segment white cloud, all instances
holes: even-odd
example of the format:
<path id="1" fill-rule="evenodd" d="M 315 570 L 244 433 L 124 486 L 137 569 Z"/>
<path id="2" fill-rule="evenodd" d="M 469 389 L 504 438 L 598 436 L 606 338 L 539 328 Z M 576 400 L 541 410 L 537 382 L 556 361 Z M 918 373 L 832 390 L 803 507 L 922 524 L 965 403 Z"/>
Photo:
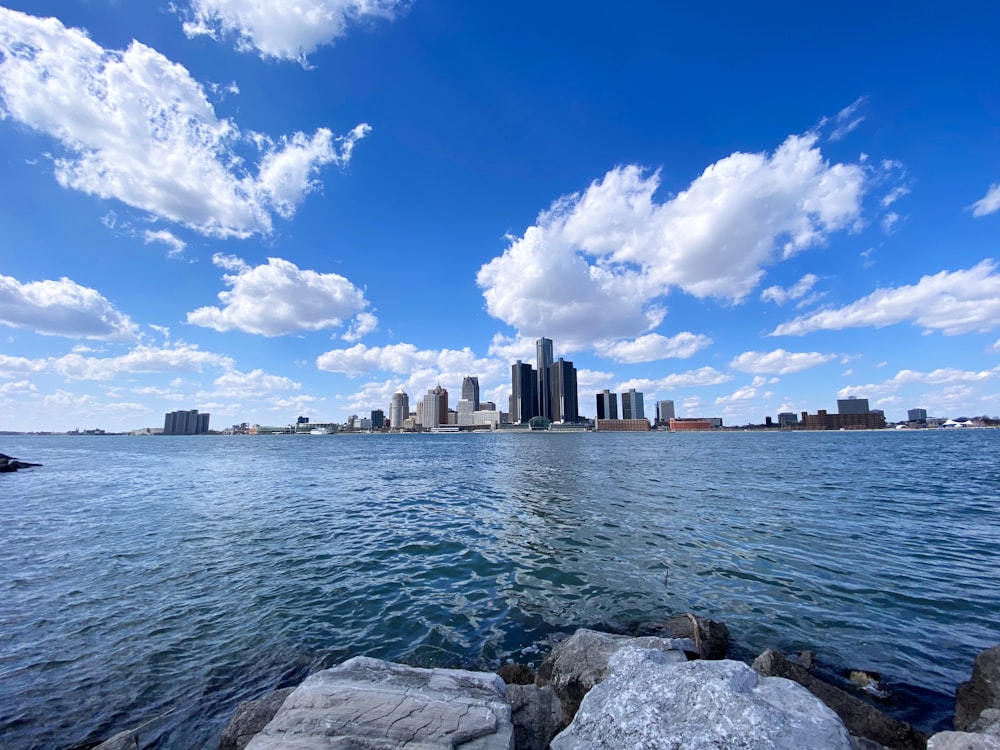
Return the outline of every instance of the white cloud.
<path id="1" fill-rule="evenodd" d="M 66 278 L 22 284 L 12 277 L 0 275 L 0 323 L 17 328 L 26 328 L 45 335 L 118 341 L 135 341 L 137 334 L 137 327 L 128 316 L 117 310 L 112 303 L 93 289 L 82 286 Z"/>
<path id="2" fill-rule="evenodd" d="M 829 136 L 829 140 L 834 141 L 838 141 L 842 139 L 852 132 L 865 120 L 865 116 L 857 114 L 858 110 L 867 101 L 868 96 L 861 96 L 852 103 L 838 112 L 834 119 L 834 129 Z"/>
<path id="3" fill-rule="evenodd" d="M 391 19 L 409 4 L 404 0 L 302 0 L 292 3 L 281 0 L 191 0 L 191 19 L 183 24 L 187 36 L 208 35 L 214 38 L 234 36 L 237 49 L 244 51 L 256 50 L 261 56 L 306 63 L 306 57 L 322 45 L 331 44 L 346 33 L 348 24 L 373 19 Z"/>
<path id="4" fill-rule="evenodd" d="M 494 370 L 499 366 L 507 367 L 499 361 L 479 358 L 467 347 L 460 350 L 445 349 L 437 350 L 420 350 L 414 344 L 401 343 L 382 347 L 357 344 L 349 348 L 329 351 L 319 356 L 316 362 L 318 369 L 325 371 L 342 373 L 352 377 L 374 372 L 388 372 L 400 374 L 407 374 L 420 370 L 430 370 L 438 373 L 451 372 L 466 374 L 477 374 L 484 369 Z"/>
<path id="5" fill-rule="evenodd" d="M 222 276 L 229 289 L 218 294 L 222 307 L 202 307 L 187 314 L 187 322 L 222 332 L 236 330 L 268 336 L 274 336 L 339 327 L 354 316 L 365 312 L 368 302 L 361 291 L 343 276 L 300 269 L 291 262 L 277 258 L 269 258 L 267 264 L 251 267 L 236 258 L 217 254 L 212 260 L 218 265 L 236 272 Z M 359 324 L 362 328 L 373 324 L 374 316 L 369 313 Z"/>
<path id="6" fill-rule="evenodd" d="M 860 214 L 860 201 L 865 185 L 865 169 L 855 164 L 828 164 L 816 146 L 816 134 L 789 137 L 773 154 L 735 153 L 708 167 L 685 191 L 661 203 L 653 200 L 661 177 L 633 165 L 613 169 L 583 192 L 560 198 L 498 257 L 481 267 L 477 277 L 490 314 L 517 329 L 521 336 L 547 335 L 577 347 L 596 341 L 640 336 L 659 324 L 666 313 L 657 300 L 675 287 L 695 296 L 742 301 L 760 281 L 765 266 L 824 242 L 829 233 L 852 225 Z"/>
<path id="7" fill-rule="evenodd" d="M 941 368 L 928 372 L 905 369 L 900 371 L 893 377 L 881 383 L 848 386 L 839 390 L 837 394 L 838 399 L 856 395 L 863 395 L 868 398 L 883 399 L 895 395 L 906 386 L 923 385 L 961 390 L 963 397 L 973 395 L 970 386 L 987 382 L 1000 376 L 1000 366 L 986 370 L 969 371 L 952 368 Z"/>
<path id="8" fill-rule="evenodd" d="M 631 341 L 621 341 L 597 346 L 598 353 L 620 363 L 644 363 L 669 358 L 687 359 L 703 349 L 711 345 L 712 341 L 708 336 L 687 332 L 683 332 L 671 337 L 665 337 L 659 334 L 648 334 Z"/>
<path id="9" fill-rule="evenodd" d="M 625 390 L 631 388 L 650 393 L 667 392 L 678 388 L 705 387 L 719 385 L 733 380 L 733 376 L 727 373 L 723 373 L 709 366 L 704 367 L 682 373 L 675 373 L 659 379 L 634 379 L 618 384 L 617 390 Z"/>
<path id="10" fill-rule="evenodd" d="M 1000 182 L 992 184 L 984 197 L 974 203 L 969 207 L 975 217 L 982 217 L 997 212 L 1000 208 Z"/>
<path id="11" fill-rule="evenodd" d="M 837 355 L 814 352 L 789 352 L 780 348 L 770 352 L 747 351 L 735 357 L 730 363 L 730 368 L 743 372 L 755 374 L 770 374 L 785 375 L 799 372 L 816 367 L 837 359 Z"/>
<path id="12" fill-rule="evenodd" d="M 777 286 L 772 286 L 765 289 L 761 292 L 760 299 L 765 302 L 772 301 L 780 305 L 789 300 L 799 299 L 805 296 L 820 278 L 814 274 L 805 274 L 798 282 L 787 289 Z"/>
<path id="13" fill-rule="evenodd" d="M 896 224 L 900 221 L 901 217 L 897 212 L 888 212 L 882 219 L 881 226 L 885 234 L 890 235 L 895 231 Z"/>
<path id="14" fill-rule="evenodd" d="M 108 357 L 84 356 L 78 353 L 72 353 L 58 357 L 33 359 L 0 355 L 0 375 L 10 377 L 26 373 L 53 373 L 64 377 L 69 380 L 112 380 L 122 375 L 141 373 L 184 372 L 200 372 L 207 367 L 215 367 L 230 370 L 235 362 L 229 357 L 199 350 L 196 346 L 179 343 L 168 348 L 140 345 L 123 355 Z"/>
<path id="15" fill-rule="evenodd" d="M 746 385 L 727 395 L 718 397 L 714 400 L 716 405 L 729 405 L 741 402 L 751 401 L 757 399 L 759 395 L 758 387 L 754 385 Z"/>
<path id="16" fill-rule="evenodd" d="M 168 258 L 175 259 L 182 257 L 187 244 L 168 230 L 146 230 L 143 236 L 145 244 L 160 243 L 167 245 L 169 249 L 167 255 Z"/>
<path id="17" fill-rule="evenodd" d="M 887 208 L 898 200 L 910 193 L 909 187 L 905 185 L 900 185 L 895 187 L 886 195 L 882 198 L 881 202 L 882 208 Z"/>
<path id="18" fill-rule="evenodd" d="M 340 337 L 346 341 L 353 342 L 358 341 L 366 335 L 376 330 L 378 326 L 378 318 L 372 313 L 366 312 L 362 312 L 357 314 L 349 330 Z"/>
<path id="19" fill-rule="evenodd" d="M 185 68 L 135 40 L 125 51 L 104 50 L 79 29 L 66 28 L 57 18 L 42 19 L 0 7 L 0 113 L 60 141 L 65 153 L 54 160 L 56 176 L 61 185 L 123 203 L 214 237 L 243 237 L 272 231 L 272 211 L 287 219 L 304 196 L 314 188 L 317 170 L 328 163 L 346 165 L 355 142 L 369 131 L 361 124 L 346 136 L 337 137 L 323 127 L 310 136 L 299 132 L 274 142 L 239 130 L 233 121 L 217 117 L 204 89 Z M 257 176 L 248 171 L 241 150 L 254 144 L 263 151 Z"/>
<path id="20" fill-rule="evenodd" d="M 34 384 L 27 380 L 21 380 L 5 383 L 0 386 L 0 397 L 18 396 L 37 392 L 37 388 Z"/>
<path id="21" fill-rule="evenodd" d="M 256 369 L 248 373 L 244 373 L 237 370 L 228 371 L 216 378 L 213 384 L 214 388 L 209 394 L 198 394 L 204 398 L 213 397 L 243 398 L 264 396 L 278 392 L 297 391 L 301 389 L 301 384 L 286 377 L 266 374 L 263 370 Z"/>
<path id="22" fill-rule="evenodd" d="M 839 330 L 852 327 L 882 327 L 909 320 L 929 331 L 939 330 L 946 335 L 956 335 L 976 331 L 988 331 L 1000 325 L 1000 275 L 995 274 L 996 264 L 991 260 L 985 260 L 970 269 L 951 272 L 942 271 L 935 275 L 922 277 L 917 284 L 879 290 L 844 307 L 826 310 L 794 319 L 777 327 L 770 335 L 800 335 L 820 330 Z"/>

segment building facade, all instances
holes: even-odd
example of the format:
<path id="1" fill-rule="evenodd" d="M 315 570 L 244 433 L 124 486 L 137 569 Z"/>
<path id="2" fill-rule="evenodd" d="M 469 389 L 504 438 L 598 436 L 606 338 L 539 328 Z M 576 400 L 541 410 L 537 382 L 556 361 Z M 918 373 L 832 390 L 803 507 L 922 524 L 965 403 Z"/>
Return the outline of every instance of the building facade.
<path id="1" fill-rule="evenodd" d="M 531 418 L 538 415 L 538 386 L 535 372 L 531 365 L 518 360 L 512 366 L 512 390 L 510 408 L 510 419 L 512 424 L 527 424 Z"/>
<path id="2" fill-rule="evenodd" d="M 803 429 L 812 430 L 870 429 L 882 429 L 886 427 L 885 414 L 877 410 L 863 413 L 828 414 L 826 410 L 820 410 L 814 415 L 810 415 L 806 412 L 801 413 L 801 425 Z"/>
<path id="3" fill-rule="evenodd" d="M 676 417 L 674 404 L 674 400 L 661 400 L 656 402 L 656 423 L 669 425 L 669 421 Z"/>
<path id="4" fill-rule="evenodd" d="M 537 415 L 553 420 L 553 394 L 551 369 L 553 364 L 553 343 L 551 339 L 545 338 L 539 338 L 536 342 L 536 360 L 537 390 L 538 398 Z"/>
<path id="5" fill-rule="evenodd" d="M 609 391 L 608 389 L 604 389 L 601 393 L 596 394 L 596 419 L 618 419 L 618 413 L 617 394 Z"/>
<path id="6" fill-rule="evenodd" d="M 371 424 L 371 429 L 376 430 L 380 430 L 384 429 L 385 423 L 385 416 L 383 410 L 379 409 L 371 410 L 370 418 Z"/>
<path id="7" fill-rule="evenodd" d="M 551 366 L 551 385 L 553 396 L 552 420 L 556 422 L 576 422 L 579 418 L 578 391 L 577 386 L 577 372 L 572 362 L 560 358 Z"/>
<path id="8" fill-rule="evenodd" d="M 466 376 L 463 380 L 461 396 L 461 400 L 469 401 L 473 404 L 472 412 L 480 410 L 480 388 L 477 376 Z"/>
<path id="9" fill-rule="evenodd" d="M 409 399 L 407 394 L 401 388 L 393 395 L 390 408 L 390 428 L 396 430 L 403 430 L 405 421 L 409 418 Z"/>
<path id="10" fill-rule="evenodd" d="M 643 394 L 633 388 L 622 394 L 622 419 L 645 419 L 643 401 Z"/>
<path id="11" fill-rule="evenodd" d="M 852 396 L 846 399 L 838 399 L 837 403 L 838 407 L 838 414 L 842 415 L 855 414 L 868 414 L 870 410 L 868 399 L 858 398 Z"/>
<path id="12" fill-rule="evenodd" d="M 183 435 L 206 434 L 209 430 L 209 413 L 200 413 L 197 409 L 184 411 L 176 411 L 165 414 L 163 434 L 168 435 Z"/>
<path id="13" fill-rule="evenodd" d="M 594 421 L 594 427 L 595 431 L 640 431 L 644 432 L 650 430 L 650 425 L 647 419 L 619 419 L 613 418 L 611 419 L 598 419 Z"/>

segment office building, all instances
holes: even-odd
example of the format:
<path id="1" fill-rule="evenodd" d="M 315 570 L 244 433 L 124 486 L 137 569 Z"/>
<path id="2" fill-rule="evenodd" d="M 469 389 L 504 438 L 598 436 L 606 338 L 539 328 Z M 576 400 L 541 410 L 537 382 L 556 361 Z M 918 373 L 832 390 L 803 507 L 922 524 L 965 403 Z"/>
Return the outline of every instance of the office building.
<path id="1" fill-rule="evenodd" d="M 538 388 L 535 370 L 529 365 L 518 360 L 512 367 L 512 391 L 509 410 L 511 423 L 516 424 L 527 424 L 533 416 L 538 415 Z"/>
<path id="2" fill-rule="evenodd" d="M 577 372 L 572 362 L 560 358 L 551 365 L 551 386 L 553 397 L 552 420 L 556 422 L 576 422 L 579 418 L 578 393 L 577 386 Z"/>
<path id="3" fill-rule="evenodd" d="M 677 432 L 700 431 L 711 431 L 714 427 L 713 420 L 708 418 L 693 418 L 681 419 L 671 418 L 669 421 L 670 432 Z"/>
<path id="4" fill-rule="evenodd" d="M 553 419 L 553 392 L 551 378 L 551 370 L 553 362 L 553 343 L 551 339 L 545 338 L 539 338 L 536 342 L 536 360 L 537 390 L 538 398 L 537 415 L 543 416 L 551 420 Z"/>
<path id="5" fill-rule="evenodd" d="M 801 427 L 808 430 L 884 429 L 886 425 L 884 414 L 880 411 L 873 411 L 861 413 L 848 413 L 828 414 L 826 410 L 819 410 L 816 415 L 810 415 L 806 412 L 801 413 Z"/>
<path id="6" fill-rule="evenodd" d="M 870 411 L 868 399 L 857 398 L 852 396 L 845 399 L 838 399 L 837 403 L 839 415 L 849 415 L 868 414 Z"/>
<path id="7" fill-rule="evenodd" d="M 647 419 L 626 419 L 598 419 L 594 421 L 594 427 L 595 431 L 641 431 L 645 432 L 650 430 L 650 425 Z"/>
<path id="8" fill-rule="evenodd" d="M 390 428 L 394 430 L 400 430 L 404 429 L 404 423 L 409 417 L 409 399 L 407 394 L 401 388 L 393 395 L 390 410 Z"/>
<path id="9" fill-rule="evenodd" d="M 209 430 L 209 413 L 199 413 L 197 409 L 184 411 L 176 411 L 165 414 L 163 434 L 168 435 L 183 435 L 206 434 Z"/>
<path id="10" fill-rule="evenodd" d="M 643 401 L 643 394 L 632 388 L 621 395 L 622 403 L 622 419 L 628 420 L 635 419 L 645 419 Z"/>
<path id="11" fill-rule="evenodd" d="M 926 423 L 928 418 L 926 409 L 918 408 L 908 410 L 908 422 L 919 422 Z"/>
<path id="12" fill-rule="evenodd" d="M 601 393 L 596 394 L 596 419 L 618 419 L 617 393 L 611 393 L 608 389 L 604 389 Z"/>
<path id="13" fill-rule="evenodd" d="M 470 425 L 474 424 L 473 416 L 476 411 L 473 401 L 468 399 L 463 398 L 456 404 L 456 424 L 461 425 Z"/>
<path id="14" fill-rule="evenodd" d="M 379 409 L 371 410 L 370 418 L 371 424 L 371 429 L 376 430 L 382 430 L 385 425 L 385 419 L 383 410 Z"/>
<path id="15" fill-rule="evenodd" d="M 794 413 L 783 412 L 778 414 L 778 419 L 779 427 L 785 429 L 790 429 L 798 426 L 798 416 Z"/>
<path id="16" fill-rule="evenodd" d="M 656 424 L 669 424 L 670 420 L 676 417 L 674 404 L 673 400 L 661 400 L 656 402 Z"/>
<path id="17" fill-rule="evenodd" d="M 461 399 L 472 402 L 473 407 L 472 410 L 474 412 L 480 410 L 480 390 L 478 377 L 472 376 L 466 376 L 463 381 L 462 388 Z"/>
<path id="18" fill-rule="evenodd" d="M 422 400 L 418 412 L 418 421 L 425 430 L 448 424 L 448 392 L 438 384 L 434 389 L 429 390 Z"/>

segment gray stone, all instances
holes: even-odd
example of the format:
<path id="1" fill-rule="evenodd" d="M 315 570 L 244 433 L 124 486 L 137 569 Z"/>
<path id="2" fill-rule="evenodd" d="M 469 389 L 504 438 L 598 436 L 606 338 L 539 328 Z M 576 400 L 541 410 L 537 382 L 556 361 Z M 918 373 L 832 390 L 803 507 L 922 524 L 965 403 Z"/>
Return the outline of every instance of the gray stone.
<path id="1" fill-rule="evenodd" d="M 138 742 L 135 730 L 126 730 L 115 735 L 94 748 L 94 750 L 138 750 Z"/>
<path id="2" fill-rule="evenodd" d="M 960 684 L 956 692 L 956 707 L 954 726 L 957 731 L 965 731 L 975 723 L 984 709 L 1000 709 L 1000 646 L 996 646 L 977 654 L 970 681 Z"/>
<path id="3" fill-rule="evenodd" d="M 866 738 L 852 735 L 851 737 L 853 750 L 891 750 L 880 743 L 874 741 Z"/>
<path id="4" fill-rule="evenodd" d="M 511 708 L 516 750 L 546 750 L 553 737 L 564 727 L 562 705 L 551 686 L 539 687 L 535 685 L 517 684 L 507 684 L 506 695 Z"/>
<path id="5" fill-rule="evenodd" d="M 284 688 L 270 693 L 259 699 L 241 702 L 238 706 L 232 718 L 223 731 L 219 745 L 219 750 L 243 750 L 255 734 L 262 730 L 274 717 L 286 698 L 293 692 L 294 688 Z"/>
<path id="6" fill-rule="evenodd" d="M 977 720 L 966 730 L 970 732 L 982 733 L 1000 737 L 1000 709 L 985 709 L 980 714 Z"/>
<path id="7" fill-rule="evenodd" d="M 927 745 L 927 750 L 1000 750 L 1000 739 L 995 736 L 967 732 L 945 731 L 931 736 Z"/>
<path id="8" fill-rule="evenodd" d="M 355 657 L 334 668 L 314 673 L 288 696 L 274 718 L 247 744 L 247 750 L 398 750 L 424 750 L 460 748 L 464 750 L 512 750 L 514 737 L 510 710 L 501 678 L 496 674 L 447 669 L 418 669 L 365 657 Z"/>
<path id="9" fill-rule="evenodd" d="M 571 719 L 588 691 L 608 676 L 608 659 L 626 644 L 670 652 L 674 661 L 686 661 L 683 651 L 694 649 L 694 643 L 688 639 L 666 639 L 650 636 L 634 638 L 629 636 L 614 635 L 586 629 L 579 629 L 571 636 L 557 645 L 543 661 L 536 675 L 536 685 L 551 685 L 561 701 L 566 719 Z"/>
<path id="10" fill-rule="evenodd" d="M 869 739 L 890 748 L 909 750 L 922 750 L 926 744 L 926 736 L 914 729 L 910 725 L 887 716 L 875 707 L 835 686 L 820 680 L 803 667 L 790 661 L 775 651 L 767 650 L 753 662 L 753 669 L 762 675 L 781 677 L 795 681 L 807 689 L 835 712 L 853 735 Z"/>
<path id="11" fill-rule="evenodd" d="M 522 664 L 511 663 L 502 665 L 498 671 L 505 684 L 529 685 L 534 683 L 535 679 L 535 675 L 530 668 Z"/>
<path id="12" fill-rule="evenodd" d="M 662 652 L 629 646 L 617 651 L 609 660 L 610 675 L 587 694 L 570 726 L 552 741 L 551 750 L 584 750 L 632 748 L 702 750 L 729 748 L 745 750 L 852 750 L 852 741 L 846 729 L 834 713 L 802 687 L 786 679 L 759 676 L 745 664 L 731 660 L 675 662 Z"/>

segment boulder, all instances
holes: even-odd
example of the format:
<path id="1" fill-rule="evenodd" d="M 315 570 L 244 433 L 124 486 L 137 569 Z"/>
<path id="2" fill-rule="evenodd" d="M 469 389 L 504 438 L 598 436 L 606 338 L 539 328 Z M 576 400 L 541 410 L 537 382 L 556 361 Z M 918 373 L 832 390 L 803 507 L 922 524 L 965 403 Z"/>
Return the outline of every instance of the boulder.
<path id="1" fill-rule="evenodd" d="M 634 628 L 634 634 L 640 636 L 654 636 L 671 639 L 682 638 L 691 639 L 697 648 L 687 655 L 710 659 L 723 659 L 727 656 L 729 645 L 729 634 L 727 626 L 723 623 L 691 614 L 685 614 L 664 620 L 644 622 Z"/>
<path id="2" fill-rule="evenodd" d="M 19 460 L 5 454 L 0 453 L 0 473 L 17 471 L 18 469 L 43 466 L 42 464 L 25 462 Z"/>
<path id="3" fill-rule="evenodd" d="M 502 665 L 498 672 L 505 684 L 527 685 L 535 683 L 535 675 L 530 668 L 522 664 L 511 663 Z"/>
<path id="4" fill-rule="evenodd" d="M 853 735 L 875 741 L 889 748 L 904 750 L 922 750 L 926 745 L 926 736 L 905 723 L 887 716 L 875 707 L 837 687 L 821 680 L 809 672 L 806 668 L 792 662 L 777 652 L 768 649 L 753 662 L 753 669 L 761 675 L 781 677 L 795 681 L 807 689 L 837 714 Z"/>
<path id="5" fill-rule="evenodd" d="M 562 705 L 551 686 L 539 687 L 532 684 L 507 684 L 506 695 L 511 708 L 516 750 L 546 750 L 553 737 L 564 727 Z"/>
<path id="6" fill-rule="evenodd" d="M 514 738 L 510 707 L 507 701 L 503 682 L 498 675 L 450 669 L 419 669 L 365 657 L 355 657 L 334 668 L 320 671 L 310 676 L 288 696 L 274 717 L 246 746 L 246 750 L 328 750 L 354 748 L 369 750 L 460 748 L 464 750 L 512 750 Z"/>
<path id="7" fill-rule="evenodd" d="M 135 730 L 127 730 L 119 733 L 98 745 L 93 750 L 139 750 L 137 735 Z"/>
<path id="8" fill-rule="evenodd" d="M 243 750 L 255 734 L 259 732 L 272 720 L 287 697 L 293 692 L 294 688 L 284 688 L 270 693 L 259 699 L 246 701 L 239 704 L 232 718 L 223 731 L 219 745 L 219 750 Z"/>
<path id="9" fill-rule="evenodd" d="M 566 720 L 571 720 L 587 692 L 608 676 L 608 660 L 616 651 L 629 644 L 671 653 L 670 659 L 677 661 L 687 661 L 682 652 L 695 648 L 693 642 L 688 639 L 666 639 L 650 636 L 636 638 L 584 629 L 579 629 L 571 636 L 557 645 L 543 661 L 536 675 L 536 683 L 540 686 L 551 685 L 561 701 Z"/>
<path id="10" fill-rule="evenodd" d="M 1000 750 L 1000 737 L 983 734 L 953 731 L 945 731 L 933 735 L 928 741 L 927 750 Z"/>
<path id="11" fill-rule="evenodd" d="M 738 748 L 745 750 L 853 750 L 849 733 L 833 712 L 801 686 L 786 679 L 760 676 L 741 662 L 726 660 L 676 662 L 664 652 L 627 645 L 613 654 L 608 663 L 610 675 L 587 694 L 571 724 L 552 741 L 551 750 L 578 750 L 630 748 L 683 748 L 687 750 Z"/>
<path id="12" fill-rule="evenodd" d="M 956 709 L 954 721 L 954 728 L 959 731 L 966 731 L 976 722 L 984 709 L 1000 709 L 1000 645 L 980 652 L 976 658 L 970 680 L 958 686 L 956 693 Z"/>

